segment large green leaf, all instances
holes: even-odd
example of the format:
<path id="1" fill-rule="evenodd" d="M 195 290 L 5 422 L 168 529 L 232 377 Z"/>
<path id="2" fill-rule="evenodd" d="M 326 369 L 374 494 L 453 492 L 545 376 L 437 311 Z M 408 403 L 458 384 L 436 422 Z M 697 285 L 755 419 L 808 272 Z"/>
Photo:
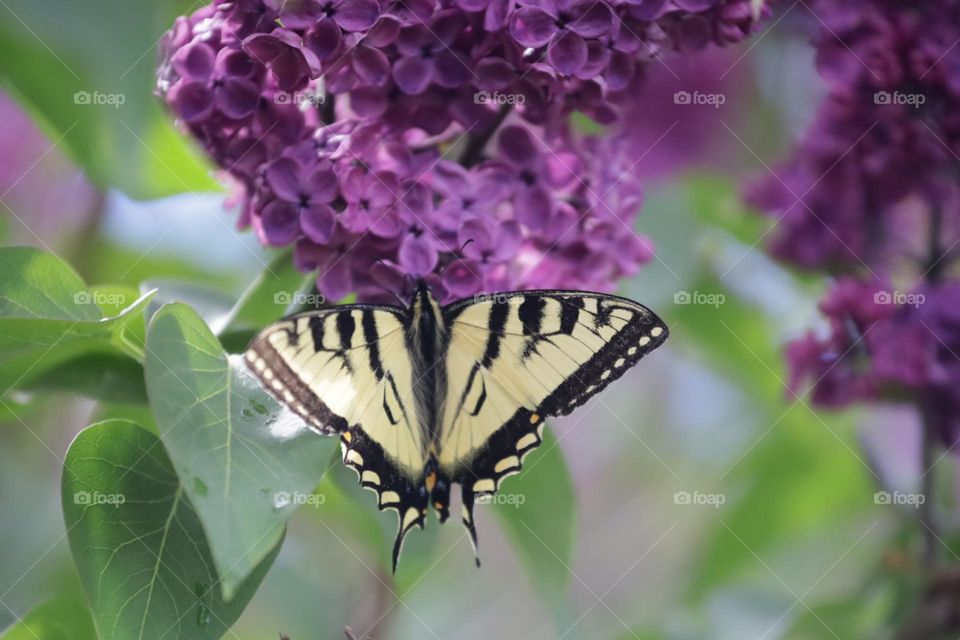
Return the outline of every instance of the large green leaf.
<path id="1" fill-rule="evenodd" d="M 127 404 L 146 404 L 147 399 L 143 376 L 143 366 L 131 359 L 121 355 L 110 353 L 85 353 L 75 358 L 66 360 L 37 376 L 27 375 L 27 381 L 19 385 L 24 391 L 31 392 L 54 391 L 75 393 L 85 397 L 105 402 Z"/>
<path id="2" fill-rule="evenodd" d="M 58 364 L 88 353 L 125 353 L 139 358 L 141 346 L 137 342 L 136 321 L 142 308 L 152 296 L 152 292 L 125 302 L 123 310 L 111 317 L 102 317 L 99 302 L 106 300 L 114 301 L 119 292 L 92 291 L 87 289 L 77 274 L 56 256 L 32 248 L 14 247 L 0 249 L 0 390 L 5 391 L 19 385 L 27 385 Z"/>
<path id="3" fill-rule="evenodd" d="M 278 540 L 243 584 L 235 586 L 233 599 L 227 602 L 221 597 L 216 570 L 204 532 L 184 487 L 157 437 L 133 423 L 118 420 L 99 423 L 83 431 L 72 444 L 66 458 L 62 483 L 62 501 L 70 546 L 101 640 L 162 639 L 206 640 L 220 638 L 237 619 L 271 565 L 279 548 Z"/>
<path id="4" fill-rule="evenodd" d="M 173 127 L 172 120 L 154 95 L 156 44 L 184 6 L 171 0 L 155 0 L 149 3 L 109 0 L 88 4 L 62 0 L 51 0 L 41 3 L 24 0 L 6 0 L 0 8 L 0 78 L 7 87 L 48 131 L 53 143 L 63 145 L 97 183 L 118 187 L 135 197 L 156 197 L 174 192 L 215 189 L 206 162 Z"/>
<path id="5" fill-rule="evenodd" d="M 247 372 L 239 358 L 229 360 L 218 341 L 194 310 L 180 303 L 165 305 L 151 320 L 147 336 L 146 376 L 148 395 L 164 444 L 205 529 L 221 580 L 224 597 L 229 599 L 246 576 L 255 569 L 283 535 L 284 523 L 297 505 L 292 496 L 311 492 L 323 475 L 338 440 L 317 436 L 298 418 L 283 410 Z"/>
<path id="6" fill-rule="evenodd" d="M 79 597 L 61 596 L 48 601 L 33 610 L 0 636 L 0 640 L 97 640 L 90 614 Z"/>
<path id="7" fill-rule="evenodd" d="M 493 498 L 496 514 L 512 541 L 516 552 L 526 568 L 532 583 L 547 605 L 555 613 L 562 613 L 570 576 L 574 542 L 575 516 L 575 498 L 573 484 L 562 451 L 550 430 L 545 429 L 543 444 L 525 460 L 524 469 L 520 474 L 505 481 L 499 494 Z"/>

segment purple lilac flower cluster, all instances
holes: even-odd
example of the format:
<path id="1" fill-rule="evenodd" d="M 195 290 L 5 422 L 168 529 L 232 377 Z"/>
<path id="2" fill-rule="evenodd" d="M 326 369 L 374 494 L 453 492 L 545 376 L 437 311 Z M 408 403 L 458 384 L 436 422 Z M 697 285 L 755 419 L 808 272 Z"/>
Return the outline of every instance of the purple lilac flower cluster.
<path id="1" fill-rule="evenodd" d="M 830 89 L 815 122 L 786 165 L 748 190 L 750 200 L 778 220 L 771 251 L 802 269 L 826 271 L 838 278 L 820 306 L 831 327 L 826 338 L 810 334 L 790 344 L 787 352 L 794 387 L 812 382 L 812 400 L 826 406 L 841 406 L 857 400 L 904 398 L 923 404 L 936 419 L 935 429 L 951 446 L 960 434 L 960 281 L 955 267 L 960 233 L 960 51 L 960 2 L 949 0 L 907 4 L 893 0 L 860 0 L 838 3 L 821 0 L 810 5 L 823 24 L 817 43 L 817 68 Z"/>
<path id="2" fill-rule="evenodd" d="M 665 51 L 693 49 L 743 40 L 757 25 L 753 0 L 218 0 L 187 17 L 179 18 L 166 38 L 157 87 L 176 115 L 241 189 L 242 226 L 251 225 L 265 245 L 295 247 L 295 262 L 303 271 L 318 270 L 318 287 L 331 300 L 355 291 L 361 300 L 380 299 L 401 288 L 406 274 L 427 277 L 442 298 L 465 297 L 479 291 L 558 286 L 606 290 L 651 257 L 651 245 L 631 230 L 642 199 L 620 136 L 586 137 L 570 126 L 570 115 L 577 110 L 604 124 L 616 125 L 621 105 L 638 83 L 641 63 Z"/>

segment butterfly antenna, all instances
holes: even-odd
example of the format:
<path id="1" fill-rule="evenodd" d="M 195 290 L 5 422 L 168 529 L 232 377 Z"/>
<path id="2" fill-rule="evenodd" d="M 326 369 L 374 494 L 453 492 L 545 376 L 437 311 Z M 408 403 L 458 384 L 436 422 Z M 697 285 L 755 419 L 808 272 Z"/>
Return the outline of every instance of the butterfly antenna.
<path id="1" fill-rule="evenodd" d="M 383 291 L 393 296 L 398 303 L 400 307 L 405 307 L 408 303 L 400 297 L 397 293 L 389 289 L 385 286 L 378 282 L 375 284 Z M 390 268 L 384 261 L 383 259 L 377 259 L 375 262 L 381 265 L 386 268 Z"/>
<path id="2" fill-rule="evenodd" d="M 467 246 L 472 242 L 475 242 L 472 238 L 465 241 L 457 250 L 454 254 L 458 255 L 462 254 L 463 249 Z M 452 262 L 449 262 L 443 266 L 438 272 L 438 276 L 442 275 L 445 270 Z"/>

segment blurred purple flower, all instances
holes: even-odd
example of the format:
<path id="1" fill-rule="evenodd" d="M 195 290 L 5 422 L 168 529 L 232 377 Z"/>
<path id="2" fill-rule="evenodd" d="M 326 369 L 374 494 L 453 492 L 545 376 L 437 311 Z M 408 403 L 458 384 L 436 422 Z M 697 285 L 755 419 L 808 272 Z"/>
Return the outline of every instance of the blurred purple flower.
<path id="1" fill-rule="evenodd" d="M 927 407 L 927 418 L 949 447 L 960 437 L 960 358 L 960 284 L 954 269 L 960 237 L 960 187 L 956 175 L 956 153 L 960 146 L 960 97 L 955 43 L 960 39 L 960 6 L 953 0 L 911 6 L 875 0 L 859 0 L 841 4 L 819 1 L 811 7 L 823 22 L 817 41 L 817 68 L 830 90 L 810 130 L 775 177 L 760 179 L 748 187 L 748 199 L 778 221 L 771 246 L 775 255 L 801 268 L 841 275 L 819 306 L 830 325 L 825 336 L 806 335 L 786 348 L 793 390 L 811 384 L 813 401 L 826 406 L 843 406 L 859 400 L 909 399 Z"/>
<path id="2" fill-rule="evenodd" d="M 0 90 L 0 146 L 9 151 L 0 158 L 0 191 L 3 195 L 0 207 L 5 221 L 6 243 L 35 245 L 45 249 L 68 247 L 85 226 L 91 224 L 101 212 L 102 204 L 100 193 L 40 129 L 25 111 L 5 93 Z"/>

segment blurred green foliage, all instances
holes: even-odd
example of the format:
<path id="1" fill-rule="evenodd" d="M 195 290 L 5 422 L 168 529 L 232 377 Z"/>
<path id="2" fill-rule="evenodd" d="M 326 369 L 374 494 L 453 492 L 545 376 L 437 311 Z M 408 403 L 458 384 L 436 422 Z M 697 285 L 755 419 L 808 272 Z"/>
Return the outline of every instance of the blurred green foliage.
<path id="1" fill-rule="evenodd" d="M 177 637 L 219 637 L 231 623 L 239 637 L 334 637 L 352 619 L 373 625 L 372 637 L 468 637 L 485 637 L 515 621 L 532 638 L 736 639 L 886 638 L 918 598 L 917 529 L 911 514 L 875 504 L 876 470 L 861 452 L 855 433 L 863 414 L 820 414 L 785 389 L 782 319 L 758 302 L 765 292 L 750 279 L 759 271 L 776 274 L 808 307 L 820 283 L 743 259 L 759 254 L 770 222 L 746 212 L 733 177 L 716 172 L 684 176 L 650 193 L 639 225 L 658 242 L 658 260 L 627 285 L 627 293 L 656 309 L 672 324 L 672 343 L 648 362 L 658 370 L 618 385 L 619 401 L 633 410 L 640 432 L 605 450 L 622 427 L 598 413 L 575 446 L 560 428 L 527 462 L 524 474 L 506 481 L 504 493 L 524 496 L 525 503 L 480 506 L 482 570 L 473 569 L 465 533 L 450 525 L 411 534 L 397 577 L 388 568 L 396 515 L 378 513 L 372 497 L 339 462 L 333 439 L 269 436 L 279 414 L 275 401 L 251 386 L 227 354 L 242 351 L 253 332 L 291 309 L 275 302 L 277 294 L 309 290 L 309 279 L 294 270 L 288 253 L 280 253 L 252 283 L 239 279 L 234 263 L 216 269 L 189 258 L 142 251 L 98 228 L 70 266 L 50 253 L 24 249 L 0 250 L 0 507 L 0 538 L 11 564 L 0 569 L 0 627 L 10 623 L 3 639 L 92 639 L 94 620 L 103 638 L 159 637 L 176 622 L 192 625 Z M 142 198 L 217 188 L 207 163 L 152 97 L 158 39 L 187 2 L 104 0 L 95 6 L 63 0 L 5 0 L 0 11 L 0 79 L 48 133 L 99 185 Z M 681 508 L 671 502 L 673 492 L 696 487 L 726 496 L 721 508 Z M 78 505 L 76 492 L 118 493 L 135 499 L 124 505 Z M 275 507 L 279 491 L 323 496 L 318 508 Z M 717 306 L 673 304 L 680 290 L 724 296 Z M 123 97 L 123 105 L 81 103 L 94 94 Z M 670 532 L 646 554 L 646 528 Z M 53 504 L 64 455 L 62 510 Z M 620 515 L 633 499 L 644 506 L 626 522 Z M 617 543 L 585 552 L 593 537 Z M 594 475 L 614 484 L 616 495 L 608 495 Z M 0 219 L 0 240 L 10 236 L 13 227 Z M 85 605 L 74 587 L 78 577 L 86 589 Z M 584 515 L 601 503 L 601 519 Z M 772 119 L 770 104 L 756 107 Z"/>

